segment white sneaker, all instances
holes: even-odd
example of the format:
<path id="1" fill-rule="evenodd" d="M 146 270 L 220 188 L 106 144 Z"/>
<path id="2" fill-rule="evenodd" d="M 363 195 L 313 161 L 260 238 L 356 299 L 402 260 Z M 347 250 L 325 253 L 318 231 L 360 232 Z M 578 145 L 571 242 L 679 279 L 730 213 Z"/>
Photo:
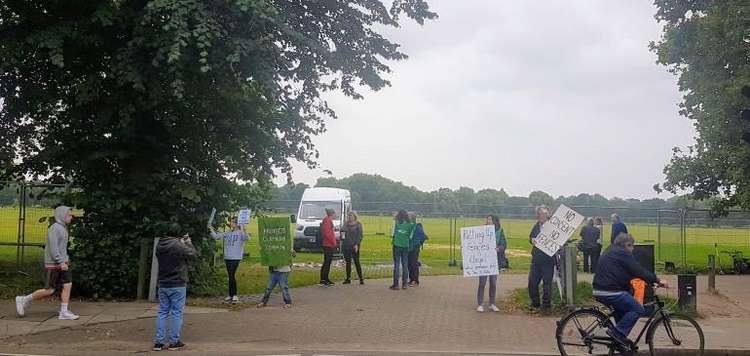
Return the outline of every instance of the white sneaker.
<path id="1" fill-rule="evenodd" d="M 239 303 L 240 299 L 239 301 L 238 295 L 237 297 L 236 295 L 232 297 L 231 300 L 232 303 Z"/>
<path id="2" fill-rule="evenodd" d="M 79 316 L 69 311 L 64 311 L 66 312 L 60 312 L 59 315 L 58 319 L 61 320 L 75 320 L 79 319 Z"/>
<path id="3" fill-rule="evenodd" d="M 499 312 L 500 310 L 496 305 L 492 304 L 490 307 L 490 309 L 494 312 Z"/>
<path id="4" fill-rule="evenodd" d="M 20 318 L 25 316 L 25 306 L 26 308 L 25 298 L 22 296 L 17 296 L 16 299 L 16 308 L 17 314 Z"/>
<path id="5" fill-rule="evenodd" d="M 232 301 L 233 298 L 230 296 L 228 296 L 224 298 L 224 302 L 228 302 Z"/>
<path id="6" fill-rule="evenodd" d="M 476 311 L 481 313 L 484 312 L 484 307 L 481 305 L 479 305 L 476 310 Z"/>

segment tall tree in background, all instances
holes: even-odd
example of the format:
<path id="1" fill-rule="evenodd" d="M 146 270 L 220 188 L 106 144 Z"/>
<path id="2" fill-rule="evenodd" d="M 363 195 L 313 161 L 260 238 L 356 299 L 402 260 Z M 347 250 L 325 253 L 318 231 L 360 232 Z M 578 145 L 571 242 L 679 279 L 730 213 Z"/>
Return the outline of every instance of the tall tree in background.
<path id="1" fill-rule="evenodd" d="M 670 71 L 679 77 L 679 88 L 685 95 L 680 106 L 682 115 L 693 121 L 698 134 L 695 144 L 685 151 L 678 148 L 674 148 L 674 157 L 664 170 L 668 177 L 662 187 L 672 192 L 687 190 L 697 199 L 718 198 L 713 200 L 713 207 L 716 213 L 721 213 L 732 207 L 750 208 L 750 143 L 743 141 L 743 133 L 747 128 L 740 118 L 740 109 L 750 107 L 750 100 L 741 94 L 742 88 L 750 85 L 750 2 L 743 0 L 706 1 L 656 0 L 657 11 L 656 18 L 665 25 L 661 41 L 651 44 L 651 49 L 657 53 L 659 63 L 668 67 Z"/>
<path id="2" fill-rule="evenodd" d="M 360 98 L 357 88 L 380 89 L 390 83 L 382 76 L 390 71 L 385 61 L 406 59 L 397 45 L 379 34 L 387 27 L 397 27 L 401 15 L 421 23 L 435 17 L 424 0 L 394 0 L 389 7 L 380 1 L 234 0 L 26 1 L 0 0 L 0 99 L 5 101 L 0 112 L 0 171 L 4 178 L 33 177 L 55 182 L 72 182 L 75 191 L 71 201 L 85 212 L 84 223 L 75 230 L 77 283 L 87 294 L 132 295 L 139 239 L 158 236 L 166 222 L 176 220 L 186 225 L 186 231 L 198 237 L 204 235 L 206 215 L 211 206 L 222 209 L 264 198 L 274 168 L 288 174 L 290 157 L 314 167 L 317 155 L 310 138 L 325 131 L 324 120 L 336 116 L 320 96 L 327 91 L 340 91 L 353 98 Z"/>

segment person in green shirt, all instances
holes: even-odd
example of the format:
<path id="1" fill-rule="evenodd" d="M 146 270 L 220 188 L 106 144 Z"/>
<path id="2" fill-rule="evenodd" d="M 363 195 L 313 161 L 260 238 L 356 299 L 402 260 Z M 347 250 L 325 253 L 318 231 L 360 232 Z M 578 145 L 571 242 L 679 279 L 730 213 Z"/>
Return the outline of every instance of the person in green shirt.
<path id="1" fill-rule="evenodd" d="M 477 312 L 484 312 L 484 308 L 483 304 L 484 300 L 484 291 L 488 278 L 490 283 L 489 294 L 490 309 L 495 312 L 499 312 L 500 310 L 496 305 L 497 278 L 499 277 L 499 271 L 504 262 L 505 256 L 505 250 L 507 247 L 507 241 L 505 237 L 504 232 L 500 224 L 499 218 L 495 215 L 489 215 L 486 219 L 486 225 L 494 225 L 497 258 L 498 262 L 498 275 L 480 276 L 477 294 L 477 301 L 478 303 Z"/>
<path id="2" fill-rule="evenodd" d="M 409 250 L 412 246 L 412 239 L 416 224 L 412 223 L 406 210 L 399 210 L 395 218 L 395 222 L 392 237 L 394 270 L 393 271 L 393 283 L 390 287 L 391 290 L 399 290 L 399 274 L 401 274 L 402 285 L 401 289 L 408 289 L 407 281 L 409 276 L 408 263 Z"/>

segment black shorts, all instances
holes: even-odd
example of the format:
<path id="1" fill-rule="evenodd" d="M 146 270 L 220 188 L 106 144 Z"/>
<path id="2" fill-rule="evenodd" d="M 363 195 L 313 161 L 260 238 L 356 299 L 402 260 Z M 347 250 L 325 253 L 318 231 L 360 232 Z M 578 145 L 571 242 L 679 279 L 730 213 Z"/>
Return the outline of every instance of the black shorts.
<path id="1" fill-rule="evenodd" d="M 70 270 L 65 271 L 57 269 L 46 270 L 46 276 L 45 289 L 53 289 L 57 291 L 61 290 L 63 285 L 67 283 L 72 283 L 72 274 Z"/>

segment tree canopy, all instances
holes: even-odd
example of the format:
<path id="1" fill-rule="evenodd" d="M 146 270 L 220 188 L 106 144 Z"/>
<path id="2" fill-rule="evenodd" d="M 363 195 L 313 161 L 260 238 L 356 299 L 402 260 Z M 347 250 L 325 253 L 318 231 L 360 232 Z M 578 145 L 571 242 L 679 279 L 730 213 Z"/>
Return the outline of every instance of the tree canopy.
<path id="1" fill-rule="evenodd" d="M 68 198 L 86 214 L 76 229 L 78 281 L 84 292 L 118 295 L 132 295 L 138 240 L 159 235 L 168 221 L 180 221 L 193 236 L 205 236 L 205 217 L 212 206 L 221 209 L 254 204 L 265 197 L 274 168 L 289 174 L 291 158 L 314 166 L 317 153 L 310 138 L 325 131 L 325 120 L 336 116 L 321 95 L 328 91 L 339 91 L 353 98 L 360 98 L 359 88 L 377 90 L 387 85 L 388 61 L 406 59 L 398 45 L 380 34 L 386 27 L 397 27 L 403 15 L 419 23 L 436 18 L 424 0 L 395 0 L 388 6 L 380 1 L 237 0 L 233 1 L 162 0 L 86 1 L 0 1 L 0 100 L 0 179 L 34 178 L 54 182 L 71 182 L 75 193 Z"/>
<path id="2" fill-rule="evenodd" d="M 664 65 L 679 78 L 679 88 L 684 94 L 680 109 L 680 114 L 693 121 L 697 132 L 696 143 L 686 149 L 675 148 L 673 157 L 665 169 L 667 177 L 662 187 L 672 192 L 689 191 L 695 199 L 713 198 L 715 213 L 721 213 L 732 207 L 750 208 L 750 144 L 742 138 L 748 127 L 740 118 L 740 110 L 750 107 L 750 98 L 741 95 L 743 87 L 750 86 L 750 2 L 741 0 L 707 1 L 656 0 L 657 12 L 656 17 L 665 27 L 660 41 L 651 44 L 651 48 L 658 56 L 658 62 Z"/>

